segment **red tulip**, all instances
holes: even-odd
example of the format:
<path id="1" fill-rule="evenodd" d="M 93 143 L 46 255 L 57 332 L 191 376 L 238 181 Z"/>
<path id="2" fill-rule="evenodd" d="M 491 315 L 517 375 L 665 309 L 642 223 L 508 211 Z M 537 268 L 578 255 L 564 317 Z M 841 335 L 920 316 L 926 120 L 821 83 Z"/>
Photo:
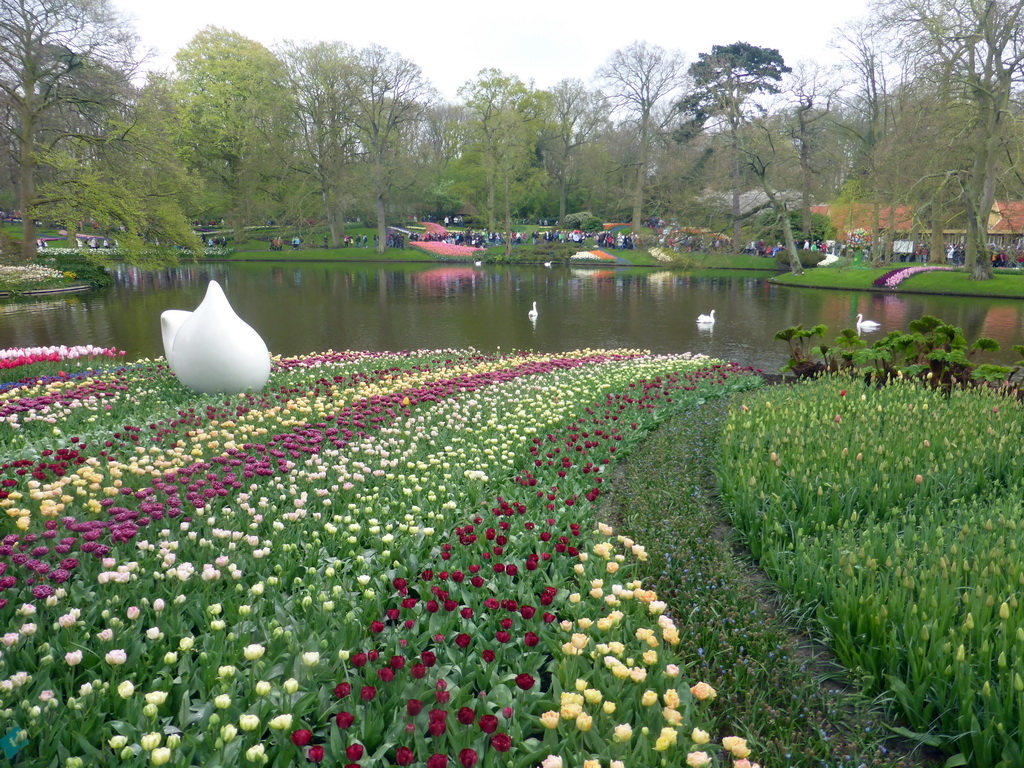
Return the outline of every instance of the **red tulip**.
<path id="1" fill-rule="evenodd" d="M 467 748 L 460 751 L 459 756 L 459 761 L 464 768 L 471 768 L 477 764 L 479 759 L 476 751 L 470 748 Z"/>
<path id="2" fill-rule="evenodd" d="M 295 745 L 300 747 L 305 746 L 312 740 L 312 732 L 306 728 L 294 731 L 291 735 L 291 739 Z"/>
<path id="3" fill-rule="evenodd" d="M 447 768 L 449 760 L 448 756 L 443 754 L 433 754 L 427 761 L 427 768 Z"/>
<path id="4" fill-rule="evenodd" d="M 532 689 L 536 679 L 527 673 L 521 673 L 514 679 L 518 687 L 525 691 Z"/>
<path id="5" fill-rule="evenodd" d="M 506 752 L 510 750 L 512 746 L 511 738 L 506 733 L 495 733 L 491 740 L 491 745 L 494 750 L 501 752 Z"/>
<path id="6" fill-rule="evenodd" d="M 319 745 L 310 747 L 307 754 L 308 758 L 311 762 L 318 763 L 324 759 L 325 751 L 323 747 Z"/>
<path id="7" fill-rule="evenodd" d="M 339 698 L 344 698 L 351 694 L 351 686 L 348 682 L 344 682 L 339 684 L 335 687 L 334 692 L 335 696 Z"/>
<path id="8" fill-rule="evenodd" d="M 374 699 L 377 692 L 375 687 L 370 685 L 361 687 L 360 696 L 363 701 L 370 701 Z"/>
<path id="9" fill-rule="evenodd" d="M 493 715 L 482 715 L 478 724 L 481 730 L 486 733 L 491 734 L 497 730 L 498 724 L 498 719 Z"/>
<path id="10" fill-rule="evenodd" d="M 352 725 L 354 721 L 354 716 L 346 711 L 340 711 L 335 717 L 337 726 L 342 729 L 346 729 Z"/>
<path id="11" fill-rule="evenodd" d="M 361 759 L 364 752 L 364 747 L 357 742 L 350 745 L 346 748 L 346 757 L 351 761 L 357 761 Z"/>
<path id="12" fill-rule="evenodd" d="M 414 762 L 415 758 L 414 754 L 411 749 L 404 747 L 399 747 L 396 752 L 395 761 L 399 766 L 406 766 L 411 764 Z"/>
<path id="13" fill-rule="evenodd" d="M 407 713 L 411 716 L 416 716 L 422 711 L 423 705 L 422 701 L 417 699 L 409 699 L 407 702 Z"/>

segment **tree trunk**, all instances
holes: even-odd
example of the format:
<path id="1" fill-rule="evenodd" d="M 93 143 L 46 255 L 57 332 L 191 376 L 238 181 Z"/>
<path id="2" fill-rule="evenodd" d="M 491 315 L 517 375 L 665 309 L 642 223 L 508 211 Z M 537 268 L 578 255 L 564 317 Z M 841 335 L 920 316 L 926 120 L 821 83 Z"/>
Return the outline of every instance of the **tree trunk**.
<path id="1" fill-rule="evenodd" d="M 384 194 L 378 194 L 375 199 L 375 203 L 377 226 L 378 243 L 376 253 L 383 254 L 386 248 L 386 208 Z"/>
<path id="2" fill-rule="evenodd" d="M 634 234 L 639 233 L 641 224 L 644 190 L 646 175 L 646 152 L 643 152 L 643 158 L 638 167 L 633 196 L 633 209 L 631 225 L 631 229 Z"/>
<path id="3" fill-rule="evenodd" d="M 21 248 L 22 257 L 27 263 L 35 260 L 37 254 L 35 222 L 33 208 L 35 193 L 35 172 L 36 164 L 34 154 L 34 122 L 26 110 L 22 113 L 21 144 L 19 178 L 19 200 L 22 216 L 23 238 Z"/>
<path id="4" fill-rule="evenodd" d="M 339 248 L 345 233 L 344 219 L 343 216 L 339 216 L 333 194 L 332 190 L 326 184 L 322 188 L 322 195 L 327 222 L 330 234 L 331 248 Z"/>
<path id="5" fill-rule="evenodd" d="M 565 173 L 564 168 L 559 177 L 559 225 L 562 225 L 567 212 L 567 197 Z"/>
<path id="6" fill-rule="evenodd" d="M 740 181 L 741 171 L 738 141 L 734 138 L 733 144 L 734 160 L 732 172 L 731 209 L 733 237 L 734 246 L 738 247 L 741 242 L 741 206 Z"/>
<path id="7" fill-rule="evenodd" d="M 510 183 L 509 172 L 506 168 L 503 179 L 504 183 L 504 208 L 505 230 L 505 253 L 506 261 L 511 260 L 513 246 L 512 237 L 511 212 L 510 203 Z"/>
<path id="8" fill-rule="evenodd" d="M 942 210 L 943 208 L 942 203 L 941 192 L 936 198 L 931 211 L 931 231 L 929 247 L 929 262 L 933 264 L 945 264 L 946 245 L 943 231 Z"/>
<path id="9" fill-rule="evenodd" d="M 633 210 L 631 226 L 633 234 L 639 234 L 641 225 L 642 212 L 647 171 L 649 159 L 649 117 L 645 114 L 641 119 L 639 134 L 640 148 L 640 155 L 633 195 Z"/>
<path id="10" fill-rule="evenodd" d="M 967 237 L 965 262 L 971 272 L 971 280 L 982 281 L 992 279 L 993 273 L 991 258 L 988 246 L 988 222 L 994 200 L 994 187 L 996 156 L 999 140 L 999 132 L 996 117 L 989 120 L 984 131 L 980 131 L 975 149 L 975 159 L 969 184 L 964 188 L 964 200 L 967 211 Z"/>

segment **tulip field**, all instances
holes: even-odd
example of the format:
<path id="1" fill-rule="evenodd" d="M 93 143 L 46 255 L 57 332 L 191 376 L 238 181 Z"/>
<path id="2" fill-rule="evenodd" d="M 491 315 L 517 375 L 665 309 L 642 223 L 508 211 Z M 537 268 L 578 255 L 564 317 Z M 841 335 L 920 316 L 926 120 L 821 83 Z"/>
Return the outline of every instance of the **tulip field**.
<path id="1" fill-rule="evenodd" d="M 723 692 L 690 675 L 695 650 L 663 601 L 638 576 L 648 552 L 601 519 L 601 499 L 612 466 L 657 424 L 706 400 L 740 394 L 749 405 L 735 428 L 760 437 L 754 455 L 773 441 L 753 417 L 767 407 L 748 392 L 762 382 L 747 369 L 706 359 L 593 350 L 554 355 L 443 350 L 396 353 L 327 353 L 275 360 L 271 381 L 259 394 L 201 396 L 184 390 L 159 360 L 104 371 L 27 380 L 0 393 L 0 740 L 6 763 L 17 766 L 343 766 L 512 767 L 755 766 L 758 752 L 738 731 L 715 732 L 708 709 Z M 899 464 L 900 481 L 875 492 L 893 500 L 925 493 L 950 496 L 940 510 L 921 504 L 907 540 L 886 538 L 895 518 L 874 514 L 856 548 L 830 567 L 882 611 L 887 601 L 870 593 L 870 576 L 896 586 L 910 580 L 913 595 L 876 626 L 867 607 L 854 616 L 882 642 L 893 620 L 917 633 L 903 661 L 878 662 L 878 675 L 937 664 L 947 644 L 950 689 L 963 693 L 983 678 L 992 690 L 974 703 L 980 720 L 1014 690 L 1018 638 L 999 631 L 1018 609 L 1009 584 L 1018 574 L 1008 550 L 1016 537 L 1012 511 L 963 501 L 978 481 L 992 482 L 999 452 L 969 449 L 991 426 L 1019 447 L 1019 414 L 962 409 L 953 424 L 933 400 L 931 459 L 957 456 L 956 484 L 931 466 Z M 820 547 L 855 529 L 845 498 L 821 528 Z M 923 522 L 940 512 L 958 517 L 927 542 Z M 791 524 L 780 517 L 755 536 L 769 547 Z M 946 585 L 971 579 L 979 583 L 947 609 Z M 784 471 L 774 465 L 742 471 L 766 483 Z M 809 535 L 790 556 L 808 560 L 819 547 Z M 920 566 L 941 554 L 947 567 L 928 575 Z M 845 410 L 847 423 L 821 429 L 853 429 L 859 418 Z M 1008 735 L 1018 724 L 999 716 Z M 780 484 L 804 490 L 800 477 Z M 779 501 L 780 512 L 805 499 Z M 853 404 L 831 393 L 821 401 Z"/>
<path id="2" fill-rule="evenodd" d="M 764 570 L 816 616 L 843 665 L 861 670 L 870 684 L 894 700 L 913 731 L 951 756 L 947 764 L 989 768 L 1024 765 L 1024 607 L 1021 603 L 1024 586 L 1024 418 L 1019 401 L 992 391 L 953 391 L 949 397 L 902 381 L 880 388 L 855 379 L 828 379 L 787 387 L 776 387 L 739 398 L 726 423 L 718 472 L 724 504 Z"/>

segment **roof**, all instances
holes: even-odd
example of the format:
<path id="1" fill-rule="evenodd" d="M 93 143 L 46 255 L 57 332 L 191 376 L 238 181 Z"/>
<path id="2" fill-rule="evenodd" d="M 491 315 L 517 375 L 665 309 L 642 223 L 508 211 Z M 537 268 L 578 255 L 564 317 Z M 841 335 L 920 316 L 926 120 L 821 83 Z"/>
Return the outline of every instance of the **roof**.
<path id="1" fill-rule="evenodd" d="M 872 230 L 874 226 L 874 206 L 869 203 L 848 203 L 831 205 L 815 205 L 810 208 L 811 212 L 828 216 L 838 232 L 849 232 L 857 229 Z M 1024 234 L 1024 201 L 994 201 L 988 222 L 988 230 L 990 234 Z M 878 223 L 880 228 L 898 232 L 910 232 L 913 227 L 914 209 L 909 206 L 903 205 L 893 207 L 881 205 L 878 209 Z M 954 217 L 960 224 L 944 228 L 945 232 L 964 232 L 963 213 Z M 927 230 L 927 225 L 922 225 L 921 230 Z"/>

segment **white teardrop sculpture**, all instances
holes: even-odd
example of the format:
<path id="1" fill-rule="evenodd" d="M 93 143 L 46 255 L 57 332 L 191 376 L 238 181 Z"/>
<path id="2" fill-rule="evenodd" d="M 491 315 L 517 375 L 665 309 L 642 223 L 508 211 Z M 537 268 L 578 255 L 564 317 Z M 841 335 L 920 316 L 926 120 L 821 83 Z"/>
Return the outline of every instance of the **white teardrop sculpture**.
<path id="1" fill-rule="evenodd" d="M 221 392 L 235 394 L 251 389 L 255 391 L 265 386 L 270 374 L 270 356 L 268 348 L 259 334 L 233 311 L 222 289 L 216 281 L 210 281 L 204 301 L 191 313 L 171 309 L 161 315 L 167 361 L 172 371 L 184 385 L 200 393 L 209 394 Z M 168 330 L 173 335 L 168 343 Z"/>
<path id="2" fill-rule="evenodd" d="M 166 310 L 161 315 L 161 328 L 165 359 L 170 363 L 172 345 L 174 337 L 181 326 L 192 314 L 192 312 L 183 310 Z"/>

